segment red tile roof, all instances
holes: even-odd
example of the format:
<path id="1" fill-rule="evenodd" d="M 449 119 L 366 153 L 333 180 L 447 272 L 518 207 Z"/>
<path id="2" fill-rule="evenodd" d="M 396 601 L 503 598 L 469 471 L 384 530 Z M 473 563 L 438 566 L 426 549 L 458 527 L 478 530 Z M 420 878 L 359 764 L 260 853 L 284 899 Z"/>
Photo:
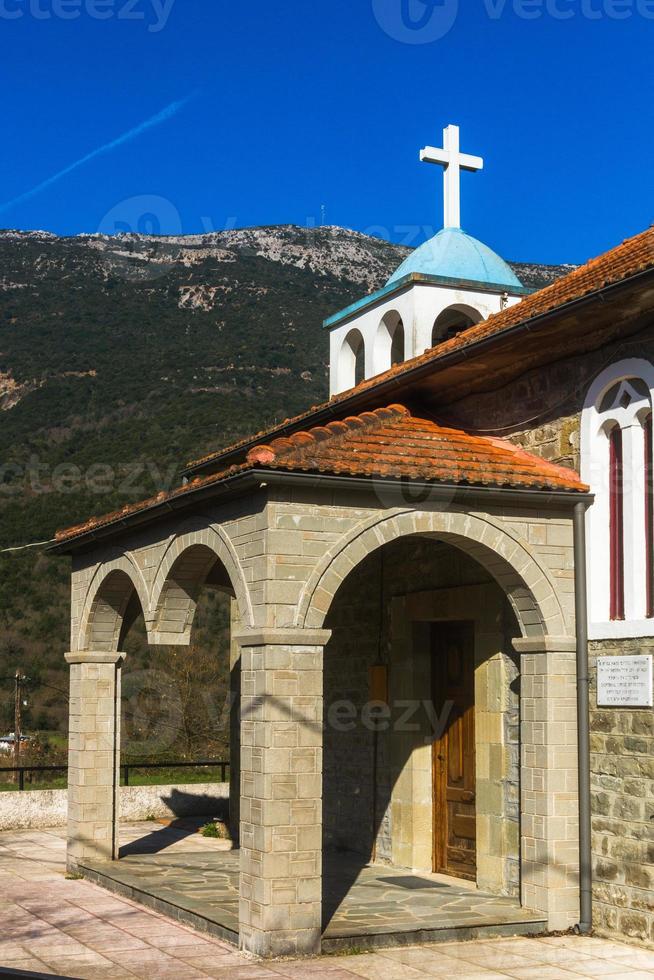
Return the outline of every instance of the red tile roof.
<path id="1" fill-rule="evenodd" d="M 462 431 L 445 427 L 432 420 L 415 417 L 403 405 L 392 405 L 281 438 L 258 446 L 248 452 L 248 465 L 257 465 L 279 470 L 336 474 L 359 477 L 400 478 L 460 485 L 583 491 L 588 489 L 573 471 L 544 461 L 504 440 L 470 435 Z"/>
<path id="2" fill-rule="evenodd" d="M 521 323 L 545 314 L 607 286 L 624 280 L 654 266 L 654 226 L 611 250 L 581 266 L 544 289 L 532 294 L 518 303 L 461 332 L 454 337 L 410 360 L 396 365 L 389 370 L 361 383 L 357 388 L 341 393 L 322 405 L 316 406 L 306 412 L 225 449 L 208 455 L 188 464 L 188 470 L 216 461 L 240 448 L 244 450 L 254 442 L 270 438 L 275 432 L 293 425 L 310 421 L 312 415 L 328 407 L 333 410 L 352 397 L 353 392 L 359 393 L 374 389 L 392 379 L 408 375 L 417 368 L 432 362 L 436 373 L 441 359 L 453 352 L 468 347 L 494 336 L 499 336 Z"/>
<path id="3" fill-rule="evenodd" d="M 555 491 L 587 492 L 588 488 L 573 471 L 545 461 L 502 439 L 474 436 L 413 415 L 403 405 L 391 405 L 270 441 L 256 446 L 249 451 L 245 462 L 203 478 L 198 478 L 168 494 L 163 494 L 100 518 L 94 518 L 78 526 L 57 534 L 57 542 L 68 541 L 192 492 L 254 469 L 261 470 L 385 479 L 404 479 L 450 485 Z"/>

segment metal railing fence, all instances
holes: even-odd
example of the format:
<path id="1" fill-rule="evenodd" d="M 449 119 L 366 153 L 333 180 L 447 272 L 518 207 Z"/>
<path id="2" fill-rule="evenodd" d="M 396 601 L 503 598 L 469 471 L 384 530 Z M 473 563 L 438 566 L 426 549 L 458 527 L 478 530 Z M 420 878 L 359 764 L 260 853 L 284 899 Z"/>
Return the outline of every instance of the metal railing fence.
<path id="1" fill-rule="evenodd" d="M 191 768 L 220 768 L 220 781 L 225 782 L 227 772 L 230 766 L 229 761 L 205 760 L 199 761 L 176 761 L 161 763 L 121 763 L 120 770 L 124 785 L 129 786 L 130 772 L 137 770 L 153 770 Z M 68 765 L 52 766 L 40 766 L 0 767 L 0 773 L 18 774 L 18 791 L 25 791 L 25 773 L 67 773 Z"/>

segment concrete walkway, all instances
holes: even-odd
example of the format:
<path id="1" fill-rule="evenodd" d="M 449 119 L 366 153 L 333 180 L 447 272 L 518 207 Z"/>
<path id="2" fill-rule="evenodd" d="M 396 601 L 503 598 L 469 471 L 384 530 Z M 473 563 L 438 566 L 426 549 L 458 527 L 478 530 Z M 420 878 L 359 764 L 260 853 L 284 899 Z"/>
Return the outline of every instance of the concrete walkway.
<path id="1" fill-rule="evenodd" d="M 0 835 L 0 976 L 8 969 L 77 978 L 223 978 L 231 980 L 357 980 L 405 980 L 456 976 L 457 980 L 575 980 L 605 977 L 615 980 L 654 980 L 654 952 L 605 940 L 574 937 L 537 939 L 517 938 L 385 950 L 370 954 L 325 957 L 313 961 L 264 963 L 255 962 L 221 941 L 212 939 L 82 880 L 68 880 L 65 875 L 63 835 L 60 830 L 6 832 Z"/>

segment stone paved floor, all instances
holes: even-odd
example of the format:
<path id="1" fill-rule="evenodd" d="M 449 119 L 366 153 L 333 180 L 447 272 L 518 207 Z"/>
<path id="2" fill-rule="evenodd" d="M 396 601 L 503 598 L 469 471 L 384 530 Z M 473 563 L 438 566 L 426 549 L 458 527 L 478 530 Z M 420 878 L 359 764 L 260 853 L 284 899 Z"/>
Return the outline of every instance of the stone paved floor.
<path id="1" fill-rule="evenodd" d="M 442 930 L 489 926 L 508 926 L 515 923 L 527 924 L 523 931 L 538 932 L 544 927 L 542 918 L 521 908 L 517 902 L 480 893 L 467 883 L 432 875 L 416 875 L 379 865 L 370 866 L 353 856 L 329 854 L 325 859 L 324 934 L 327 939 Z M 121 861 L 92 866 L 104 875 L 208 920 L 238 934 L 238 852 L 226 850 L 228 844 L 199 837 L 192 821 L 180 821 L 181 827 L 172 828 L 146 823 L 132 825 L 124 831 Z"/>
<path id="2" fill-rule="evenodd" d="M 93 980 L 104 978 L 223 978 L 227 980 L 346 980 L 420 980 L 426 977 L 466 980 L 588 980 L 605 977 L 615 980 L 654 980 L 654 952 L 606 940 L 577 937 L 530 939 L 518 938 L 389 949 L 371 954 L 325 957 L 309 961 L 256 962 L 218 940 L 214 940 L 109 893 L 89 882 L 65 878 L 64 843 L 61 831 L 22 831 L 0 833 L 0 975 L 7 969 Z M 182 836 L 177 845 L 179 851 L 195 845 Z"/>
<path id="3" fill-rule="evenodd" d="M 538 932 L 545 926 L 541 915 L 520 908 L 519 902 L 485 894 L 463 882 L 434 875 L 418 875 L 380 865 L 367 865 L 347 855 L 327 855 L 325 859 L 325 938 L 411 932 L 423 930 L 432 932 L 456 928 L 529 924 L 525 931 Z"/>

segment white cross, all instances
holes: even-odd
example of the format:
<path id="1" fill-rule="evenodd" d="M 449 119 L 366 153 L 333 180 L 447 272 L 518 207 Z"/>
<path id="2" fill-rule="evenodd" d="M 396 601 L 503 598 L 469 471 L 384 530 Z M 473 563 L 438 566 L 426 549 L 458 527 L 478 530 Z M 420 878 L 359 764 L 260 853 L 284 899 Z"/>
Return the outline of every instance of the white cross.
<path id="1" fill-rule="evenodd" d="M 460 190 L 460 169 L 473 172 L 483 170 L 484 162 L 482 158 L 460 153 L 460 135 L 459 126 L 449 125 L 444 131 L 444 149 L 428 147 L 421 150 L 419 159 L 423 162 L 438 164 L 444 166 L 444 228 L 461 228 Z"/>

